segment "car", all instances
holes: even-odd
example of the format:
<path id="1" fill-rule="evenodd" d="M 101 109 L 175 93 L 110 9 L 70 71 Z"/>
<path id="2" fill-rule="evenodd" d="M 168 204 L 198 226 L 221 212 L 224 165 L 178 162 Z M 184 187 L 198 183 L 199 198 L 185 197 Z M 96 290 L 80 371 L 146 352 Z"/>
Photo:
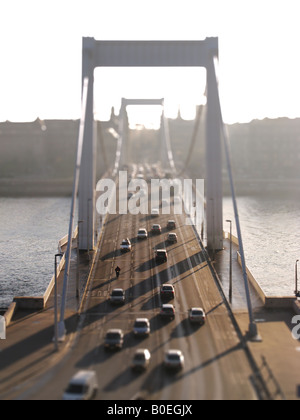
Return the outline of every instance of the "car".
<path id="1" fill-rule="evenodd" d="M 170 200 L 168 199 L 162 199 L 162 207 L 166 207 L 170 206 Z"/>
<path id="2" fill-rule="evenodd" d="M 137 349 L 135 352 L 132 362 L 132 364 L 131 366 L 133 370 L 145 370 L 149 366 L 151 358 L 151 354 L 149 350 L 147 349 Z"/>
<path id="3" fill-rule="evenodd" d="M 179 196 L 174 196 L 174 204 L 182 204 L 182 198 Z"/>
<path id="4" fill-rule="evenodd" d="M 167 229 L 170 230 L 176 229 L 176 222 L 173 220 L 168 220 L 167 225 Z"/>
<path id="5" fill-rule="evenodd" d="M 105 349 L 110 350 L 122 349 L 124 342 L 124 334 L 122 330 L 120 329 L 112 329 L 108 330 L 105 337 L 105 341 L 104 345 Z"/>
<path id="6" fill-rule="evenodd" d="M 206 320 L 206 316 L 204 311 L 202 308 L 198 307 L 194 307 L 189 310 L 189 319 L 191 323 L 198 323 L 202 325 L 204 325 Z"/>
<path id="7" fill-rule="evenodd" d="M 141 228 L 138 230 L 137 239 L 147 239 L 148 237 L 148 233 L 146 229 L 145 228 Z"/>
<path id="8" fill-rule="evenodd" d="M 160 316 L 163 318 L 175 319 L 175 310 L 173 305 L 171 304 L 162 304 L 160 312 Z"/>
<path id="9" fill-rule="evenodd" d="M 157 249 L 155 252 L 155 260 L 158 262 L 162 262 L 160 261 L 166 262 L 168 259 L 168 255 L 166 250 L 164 249 Z"/>
<path id="10" fill-rule="evenodd" d="M 132 248 L 130 240 L 127 238 L 125 239 L 123 239 L 120 247 L 121 251 L 122 252 L 126 252 L 131 251 L 131 246 Z"/>
<path id="11" fill-rule="evenodd" d="M 164 365 L 166 369 L 171 370 L 180 370 L 184 368 L 184 357 L 182 351 L 173 349 L 169 349 L 165 354 Z"/>
<path id="12" fill-rule="evenodd" d="M 110 295 L 110 302 L 113 304 L 124 304 L 125 302 L 125 291 L 121 288 L 116 288 L 114 289 L 113 289 Z"/>
<path id="13" fill-rule="evenodd" d="M 162 300 L 165 300 L 174 299 L 175 295 L 175 290 L 173 285 L 171 284 L 162 284 L 160 288 L 160 295 Z"/>
<path id="14" fill-rule="evenodd" d="M 141 336 L 148 336 L 150 333 L 150 323 L 148 318 L 137 318 L 135 321 L 133 329 L 134 334 L 136 337 Z"/>
<path id="15" fill-rule="evenodd" d="M 154 234 L 160 234 L 162 230 L 161 225 L 157 224 L 153 224 L 151 229 L 151 233 Z"/>
<path id="16" fill-rule="evenodd" d="M 159 209 L 155 208 L 154 207 L 151 211 L 151 216 L 154 217 L 158 217 L 159 215 Z"/>
<path id="17" fill-rule="evenodd" d="M 170 243 L 176 243 L 178 242 L 178 238 L 176 233 L 172 232 L 173 233 L 169 233 L 167 237 L 167 242 Z"/>
<path id="18" fill-rule="evenodd" d="M 68 386 L 63 395 L 63 400 L 68 400 L 72 401 L 79 400 L 90 400 L 94 398 L 98 390 L 98 383 L 95 371 L 81 370 L 74 375 L 69 382 Z"/>

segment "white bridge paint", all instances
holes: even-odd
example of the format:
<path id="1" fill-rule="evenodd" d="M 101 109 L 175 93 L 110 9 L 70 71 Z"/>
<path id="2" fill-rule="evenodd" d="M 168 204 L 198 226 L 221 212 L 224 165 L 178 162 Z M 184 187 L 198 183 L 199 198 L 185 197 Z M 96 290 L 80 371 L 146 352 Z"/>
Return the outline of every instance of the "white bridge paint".
<path id="1" fill-rule="evenodd" d="M 96 126 L 93 115 L 93 99 L 94 71 L 95 67 L 205 67 L 207 71 L 207 111 L 206 144 L 206 165 L 207 169 L 206 178 L 207 224 L 207 245 L 209 249 L 216 250 L 223 248 L 222 183 L 221 136 L 221 124 L 219 112 L 218 89 L 214 65 L 214 58 L 218 56 L 218 38 L 207 38 L 202 41 L 98 41 L 93 38 L 83 38 L 82 71 L 82 80 L 87 77 L 89 78 L 86 118 L 85 122 L 84 139 L 79 188 L 79 219 L 81 223 L 79 231 L 79 248 L 85 250 L 94 249 L 95 215 L 96 153 Z"/>

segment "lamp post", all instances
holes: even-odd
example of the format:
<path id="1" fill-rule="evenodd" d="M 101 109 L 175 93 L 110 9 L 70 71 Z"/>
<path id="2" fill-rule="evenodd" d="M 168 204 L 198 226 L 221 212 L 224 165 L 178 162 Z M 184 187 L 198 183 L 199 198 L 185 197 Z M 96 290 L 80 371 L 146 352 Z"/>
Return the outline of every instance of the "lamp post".
<path id="1" fill-rule="evenodd" d="M 300 293 L 298 291 L 298 281 L 297 268 L 297 264 L 299 260 L 297 259 L 295 263 L 295 295 L 296 297 L 300 297 Z"/>
<path id="2" fill-rule="evenodd" d="M 229 299 L 231 305 L 232 303 L 232 221 L 230 220 L 226 220 L 226 222 L 230 223 L 230 255 L 229 272 Z"/>
<path id="3" fill-rule="evenodd" d="M 55 254 L 55 264 L 54 268 L 55 274 L 55 286 L 54 301 L 55 299 L 54 306 L 54 335 L 55 351 L 58 351 L 58 299 L 57 276 L 57 259 L 58 257 L 62 258 L 63 256 L 62 252 L 57 254 Z"/>

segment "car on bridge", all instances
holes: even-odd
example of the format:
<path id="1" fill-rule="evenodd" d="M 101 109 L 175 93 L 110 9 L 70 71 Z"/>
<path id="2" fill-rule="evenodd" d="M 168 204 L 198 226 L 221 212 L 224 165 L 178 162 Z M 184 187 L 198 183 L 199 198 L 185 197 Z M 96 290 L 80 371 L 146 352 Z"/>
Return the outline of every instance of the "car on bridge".
<path id="1" fill-rule="evenodd" d="M 138 231 L 137 235 L 137 239 L 147 239 L 148 237 L 148 233 L 146 229 L 144 228 L 140 228 Z"/>
<path id="2" fill-rule="evenodd" d="M 162 304 L 161 308 L 160 313 L 161 318 L 165 319 L 167 318 L 173 320 L 175 317 L 175 309 L 173 305 L 171 304 Z"/>
<path id="3" fill-rule="evenodd" d="M 171 370 L 180 370 L 184 368 L 184 357 L 182 351 L 173 349 L 169 349 L 165 354 L 164 365 L 166 369 Z"/>
<path id="4" fill-rule="evenodd" d="M 176 222 L 173 220 L 168 220 L 167 225 L 167 229 L 170 230 L 176 229 Z"/>
<path id="5" fill-rule="evenodd" d="M 173 244 L 178 242 L 178 238 L 176 233 L 172 232 L 173 233 L 169 233 L 167 236 L 167 242 Z"/>
<path id="6" fill-rule="evenodd" d="M 197 323 L 201 325 L 204 325 L 206 320 L 206 316 L 204 311 L 202 308 L 198 307 L 194 307 L 189 310 L 189 319 L 191 323 Z"/>
<path id="7" fill-rule="evenodd" d="M 130 241 L 127 237 L 126 239 L 123 239 L 120 247 L 122 253 L 131 251 L 132 246 Z"/>
<path id="8" fill-rule="evenodd" d="M 81 370 L 74 375 L 69 382 L 68 386 L 63 395 L 63 400 L 75 401 L 84 400 L 90 400 L 95 397 L 98 390 L 98 384 L 96 375 L 96 371 Z"/>
<path id="9" fill-rule="evenodd" d="M 162 300 L 167 300 L 174 299 L 175 295 L 175 289 L 173 285 L 171 284 L 162 284 L 160 288 L 160 295 Z"/>
<path id="10" fill-rule="evenodd" d="M 135 321 L 134 325 L 133 330 L 135 337 L 144 336 L 149 336 L 150 334 L 150 323 L 148 318 L 137 318 Z"/>
<path id="11" fill-rule="evenodd" d="M 161 225 L 159 224 L 153 224 L 151 229 L 151 233 L 154 234 L 160 234 L 162 231 Z"/>
<path id="12" fill-rule="evenodd" d="M 110 295 L 110 303 L 113 304 L 124 304 L 125 302 L 125 291 L 121 288 L 116 288 L 114 289 L 113 289 Z"/>
<path id="13" fill-rule="evenodd" d="M 151 211 L 151 217 L 155 218 L 153 217 L 158 217 L 159 215 L 159 209 L 155 208 L 154 207 Z"/>
<path id="14" fill-rule="evenodd" d="M 155 261 L 159 263 L 162 262 L 167 262 L 168 258 L 168 255 L 166 250 L 164 249 L 157 249 L 155 252 Z"/>
<path id="15" fill-rule="evenodd" d="M 106 350 L 113 350 L 122 349 L 124 342 L 124 334 L 122 330 L 120 329 L 112 329 L 108 330 L 105 337 L 105 341 L 104 346 Z"/>
<path id="16" fill-rule="evenodd" d="M 132 369 L 136 371 L 141 370 L 145 370 L 149 366 L 151 358 L 151 354 L 149 350 L 147 349 L 137 349 L 135 353 L 132 362 L 132 366 L 131 364 Z"/>

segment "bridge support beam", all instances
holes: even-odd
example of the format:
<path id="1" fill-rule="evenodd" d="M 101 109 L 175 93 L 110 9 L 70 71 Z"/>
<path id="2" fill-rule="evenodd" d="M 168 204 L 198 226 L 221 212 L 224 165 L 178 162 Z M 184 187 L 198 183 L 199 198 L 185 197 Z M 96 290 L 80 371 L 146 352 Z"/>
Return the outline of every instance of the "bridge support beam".
<path id="1" fill-rule="evenodd" d="M 221 125 L 219 109 L 218 87 L 213 58 L 212 56 L 207 65 L 207 110 L 206 133 L 206 178 L 205 182 L 206 192 L 207 236 L 207 248 L 212 252 L 223 249 L 223 204 L 222 200 L 223 196 L 222 181 L 222 158 L 221 135 Z"/>
<path id="2" fill-rule="evenodd" d="M 81 163 L 79 187 L 79 204 L 78 208 L 79 232 L 79 250 L 91 250 L 94 248 L 95 216 L 95 196 L 96 174 L 96 149 L 97 127 L 94 118 L 93 106 L 94 98 L 93 88 L 94 86 L 94 40 L 91 38 L 83 38 L 83 55 L 82 78 L 88 77 L 89 79 L 86 116 L 84 133 L 83 148 Z"/>

